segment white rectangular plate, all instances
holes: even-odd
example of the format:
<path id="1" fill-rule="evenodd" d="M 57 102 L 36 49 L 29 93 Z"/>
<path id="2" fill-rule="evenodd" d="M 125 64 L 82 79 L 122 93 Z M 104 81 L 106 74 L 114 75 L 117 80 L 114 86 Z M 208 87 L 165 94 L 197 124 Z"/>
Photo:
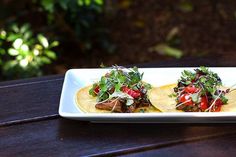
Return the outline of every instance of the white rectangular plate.
<path id="1" fill-rule="evenodd" d="M 81 88 L 85 86 L 90 85 L 99 80 L 102 75 L 109 71 L 109 69 L 72 69 L 67 71 L 65 77 L 60 100 L 59 111 L 60 116 L 71 119 L 87 121 L 96 122 L 104 122 L 133 123 L 210 123 L 225 123 L 236 122 L 236 113 L 217 112 L 213 113 L 194 112 L 163 113 L 84 113 L 77 107 L 75 99 L 76 92 Z M 159 86 L 167 84 L 176 83 L 181 74 L 182 70 L 192 70 L 196 68 L 139 68 L 139 72 L 144 72 L 143 80 L 155 86 Z M 211 68 L 210 69 L 218 74 L 223 81 L 223 85 L 230 87 L 236 83 L 236 68 L 233 67 Z"/>

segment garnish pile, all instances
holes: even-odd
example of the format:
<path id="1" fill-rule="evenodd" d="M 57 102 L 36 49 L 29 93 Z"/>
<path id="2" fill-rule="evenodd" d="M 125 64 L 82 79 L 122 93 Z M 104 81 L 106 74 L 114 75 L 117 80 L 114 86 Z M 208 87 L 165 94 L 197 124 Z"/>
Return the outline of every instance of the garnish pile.
<path id="1" fill-rule="evenodd" d="M 95 97 L 97 97 L 97 103 L 95 107 L 98 109 L 107 110 L 113 112 L 128 112 L 126 113 L 134 112 L 136 108 L 150 106 L 151 104 L 147 96 L 147 91 L 151 88 L 150 84 L 149 84 L 142 82 L 143 74 L 144 73 L 139 73 L 138 68 L 136 67 L 129 69 L 117 66 L 114 66 L 112 70 L 104 76 L 102 76 L 99 82 L 93 84 L 93 87 L 89 90 L 89 94 Z"/>
<path id="2" fill-rule="evenodd" d="M 222 82 L 218 75 L 207 68 L 205 67 L 201 67 L 199 68 L 194 70 L 194 72 L 184 70 L 181 77 L 178 81 L 178 85 L 174 88 L 174 92 L 176 92 L 171 96 L 176 96 L 176 103 L 177 101 L 176 109 L 181 110 L 188 112 L 219 112 L 221 109 L 222 105 L 226 105 L 228 100 L 225 96 L 225 94 L 229 92 L 229 89 L 225 90 L 222 90 L 218 89 L 222 86 Z"/>

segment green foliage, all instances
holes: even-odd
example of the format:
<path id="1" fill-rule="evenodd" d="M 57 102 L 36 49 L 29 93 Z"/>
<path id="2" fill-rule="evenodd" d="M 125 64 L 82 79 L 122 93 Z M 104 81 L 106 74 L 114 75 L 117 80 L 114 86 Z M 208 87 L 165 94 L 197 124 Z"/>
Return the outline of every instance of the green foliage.
<path id="1" fill-rule="evenodd" d="M 76 35 L 78 44 L 79 44 L 82 52 L 86 52 L 90 50 L 94 47 L 98 45 L 106 51 L 112 53 L 115 47 L 110 42 L 108 39 L 107 34 L 108 33 L 101 21 L 102 16 L 104 12 L 104 0 L 39 0 L 39 4 L 42 8 L 42 9 L 48 13 L 48 23 L 52 25 L 56 25 L 59 17 L 60 24 L 59 28 L 62 24 L 68 29 L 74 34 L 72 35 Z M 58 29 L 63 29 L 62 27 Z M 54 26 L 57 27 L 59 26 Z"/>
<path id="2" fill-rule="evenodd" d="M 162 43 L 164 44 L 159 44 L 155 46 L 150 49 L 152 51 L 158 52 L 160 54 L 170 56 L 178 59 L 182 57 L 183 53 L 183 51 L 179 49 L 171 47 L 169 45 Z"/>
<path id="3" fill-rule="evenodd" d="M 188 12 L 192 12 L 194 8 L 194 6 L 191 1 L 187 0 L 183 0 L 177 5 L 179 9 L 183 12 L 188 13 Z"/>
<path id="4" fill-rule="evenodd" d="M 149 50 L 155 52 L 159 53 L 159 54 L 168 56 L 173 57 L 177 59 L 179 59 L 183 56 L 184 52 L 181 49 L 177 48 L 180 45 L 181 41 L 180 37 L 178 36 L 179 32 L 179 28 L 177 27 L 173 27 L 169 32 L 166 37 L 165 43 L 159 43 L 156 45 L 150 48 Z"/>
<path id="5" fill-rule="evenodd" d="M 209 93 L 213 96 L 214 96 L 217 90 L 222 84 L 221 80 L 218 75 L 218 74 L 211 71 L 207 68 L 202 66 L 200 68 L 196 69 L 195 68 L 195 72 L 190 72 L 192 71 L 185 70 L 181 73 L 182 75 L 180 80 L 177 81 L 180 82 L 185 85 L 188 85 L 192 83 L 197 87 L 202 88 L 203 95 L 204 94 Z M 193 82 L 194 79 L 194 84 Z"/>
<path id="6" fill-rule="evenodd" d="M 56 58 L 56 53 L 51 48 L 58 46 L 59 43 L 56 41 L 49 43 L 48 39 L 44 36 L 42 34 L 34 35 L 30 28 L 30 24 L 25 24 L 20 27 L 14 23 L 9 30 L 0 30 L 0 63 L 1 71 L 2 75 L 6 78 L 22 78 L 27 77 L 38 76 L 42 75 L 42 71 L 41 67 L 46 64 L 51 64 Z"/>
<path id="7" fill-rule="evenodd" d="M 133 90 L 145 90 L 145 92 L 151 88 L 151 85 L 147 83 L 142 82 L 143 75 L 144 74 L 139 72 L 137 67 L 135 67 L 128 69 L 121 69 L 120 67 L 116 66 L 114 66 L 114 69 L 113 69 L 108 73 L 104 76 L 102 76 L 100 80 L 98 82 L 94 83 L 92 88 L 90 89 L 89 94 L 93 96 L 98 96 L 98 102 L 103 101 L 109 98 L 111 94 L 115 93 L 113 92 L 118 92 L 118 93 L 122 92 L 122 87 L 128 87 Z M 98 93 L 94 93 L 95 88 L 99 88 L 99 92 Z"/>

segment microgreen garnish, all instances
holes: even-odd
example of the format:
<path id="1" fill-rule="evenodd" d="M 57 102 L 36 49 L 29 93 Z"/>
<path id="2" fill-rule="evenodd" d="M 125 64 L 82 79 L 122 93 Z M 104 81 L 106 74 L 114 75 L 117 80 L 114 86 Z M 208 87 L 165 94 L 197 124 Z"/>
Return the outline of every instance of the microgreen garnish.
<path id="1" fill-rule="evenodd" d="M 177 102 L 176 108 L 178 109 L 179 106 L 181 110 L 188 111 L 210 111 L 208 112 L 215 111 L 219 111 L 221 106 L 221 105 L 226 104 L 228 100 L 225 96 L 225 93 L 229 92 L 228 91 L 228 90 L 225 91 L 219 90 L 222 85 L 221 79 L 219 78 L 218 74 L 211 71 L 207 68 L 202 66 L 199 68 L 194 70 L 194 72 L 186 70 L 183 71 L 181 77 L 178 81 L 178 86 L 174 88 L 174 91 L 177 96 L 176 100 Z"/>
<path id="2" fill-rule="evenodd" d="M 94 83 L 92 87 L 89 91 L 89 94 L 93 96 L 97 96 L 97 101 L 99 102 L 113 98 L 117 98 L 118 97 L 122 98 L 126 100 L 126 105 L 129 106 L 133 104 L 133 99 L 147 99 L 146 93 L 151 87 L 151 85 L 147 83 L 142 82 L 143 75 L 144 74 L 139 72 L 137 67 L 130 68 L 126 68 L 118 66 L 113 66 L 111 70 L 108 73 L 101 77 L 101 78 L 98 82 Z M 123 96 L 125 95 L 120 93 L 124 93 L 125 90 L 126 91 L 126 96 Z M 127 95 L 132 95 L 128 97 Z"/>

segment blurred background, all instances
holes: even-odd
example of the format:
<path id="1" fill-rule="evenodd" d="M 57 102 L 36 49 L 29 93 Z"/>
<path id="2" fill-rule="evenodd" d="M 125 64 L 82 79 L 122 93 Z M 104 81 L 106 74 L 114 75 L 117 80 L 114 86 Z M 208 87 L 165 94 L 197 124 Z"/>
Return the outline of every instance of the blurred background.
<path id="1" fill-rule="evenodd" d="M 195 58 L 213 58 L 220 57 L 226 60 L 236 60 L 236 1 L 228 0 L 223 1 L 215 0 L 201 0 L 197 1 L 189 0 L 164 0 L 166 1 L 151 0 L 77 0 L 0 0 L 0 80 L 10 80 L 38 76 L 64 73 L 67 69 L 74 68 L 109 66 L 116 64 L 121 65 L 138 64 L 152 62 L 161 62 L 171 60 L 177 60 L 190 57 Z"/>

